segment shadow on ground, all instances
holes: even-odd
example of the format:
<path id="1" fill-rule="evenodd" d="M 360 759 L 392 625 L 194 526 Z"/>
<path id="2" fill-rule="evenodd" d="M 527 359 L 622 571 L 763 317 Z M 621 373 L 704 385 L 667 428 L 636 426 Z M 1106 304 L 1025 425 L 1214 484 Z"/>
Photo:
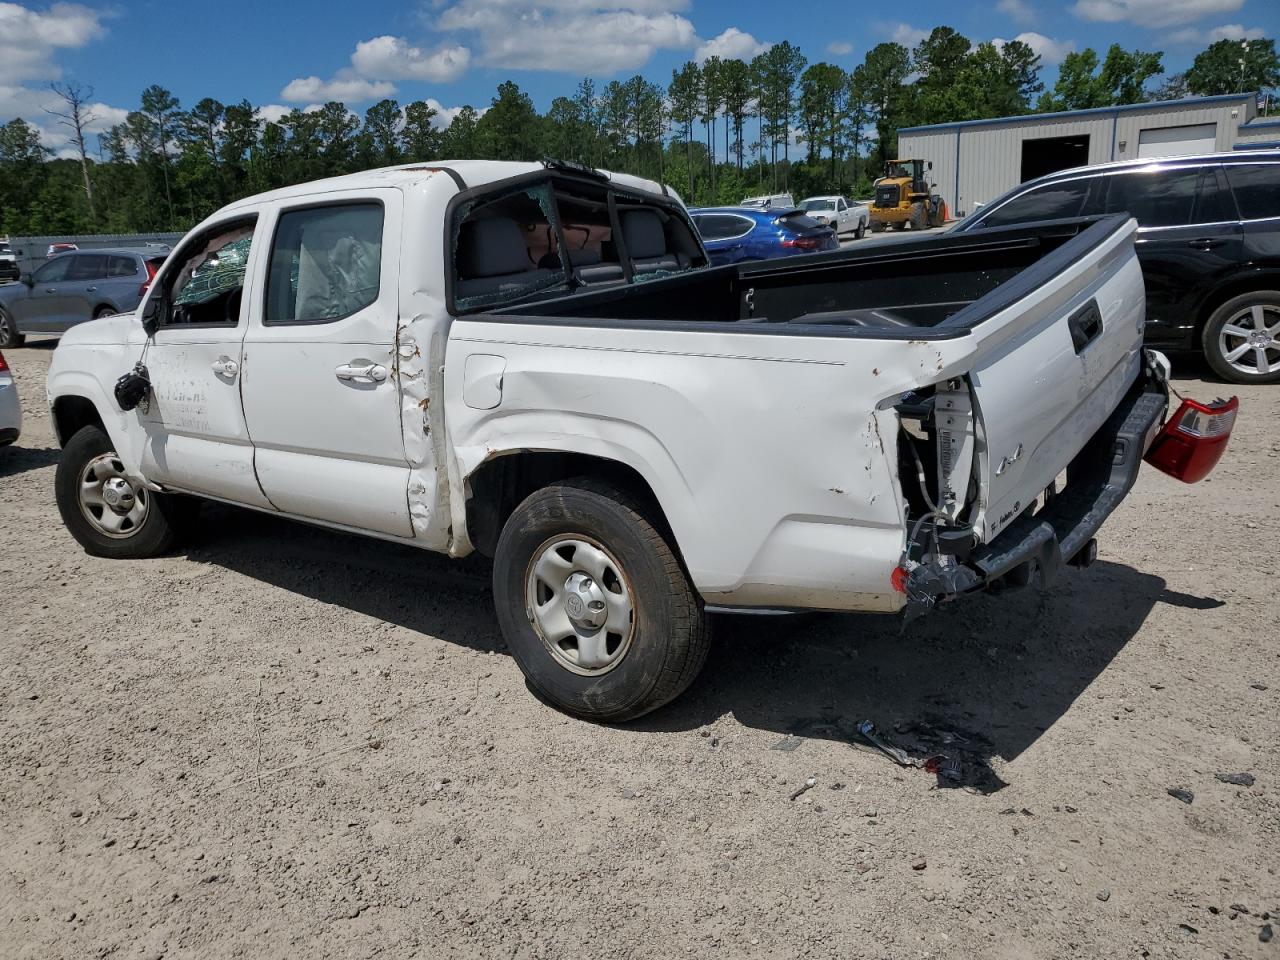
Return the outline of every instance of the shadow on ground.
<path id="1" fill-rule="evenodd" d="M 35 448 L 15 445 L 0 448 L 0 479 L 15 476 L 19 474 L 56 464 L 60 458 L 61 452 L 58 448 Z"/>
<path id="2" fill-rule="evenodd" d="M 864 719 L 907 747 L 944 731 L 961 737 L 962 750 L 980 766 L 995 757 L 1013 761 L 1064 713 L 1135 634 L 1157 602 L 1200 609 L 1222 605 L 1219 600 L 1167 591 L 1163 580 L 1105 560 L 1084 571 L 1069 571 L 1048 591 L 1028 590 L 976 596 L 942 607 L 904 632 L 896 616 L 825 614 L 786 616 L 717 616 L 714 648 L 698 682 L 676 702 L 630 727 L 655 732 L 697 729 L 729 713 L 740 723 L 787 738 L 854 740 L 858 723 Z M 192 561 L 216 564 L 285 589 L 475 650 L 506 650 L 491 609 L 488 564 L 481 560 L 453 561 L 415 549 L 304 526 L 246 511 L 210 506 L 204 515 L 202 539 L 189 555 Z M 1005 785 L 988 771 L 964 781 L 986 793 Z"/>

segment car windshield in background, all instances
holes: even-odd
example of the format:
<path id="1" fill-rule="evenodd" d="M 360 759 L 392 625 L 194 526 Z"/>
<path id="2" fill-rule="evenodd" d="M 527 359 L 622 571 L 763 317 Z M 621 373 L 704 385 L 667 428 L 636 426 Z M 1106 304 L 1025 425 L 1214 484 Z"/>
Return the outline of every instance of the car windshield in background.
<path id="1" fill-rule="evenodd" d="M 807 201 L 802 204 L 802 209 L 807 212 L 822 211 L 830 211 L 835 209 L 835 204 L 833 200 L 827 199 L 817 199 Z"/>

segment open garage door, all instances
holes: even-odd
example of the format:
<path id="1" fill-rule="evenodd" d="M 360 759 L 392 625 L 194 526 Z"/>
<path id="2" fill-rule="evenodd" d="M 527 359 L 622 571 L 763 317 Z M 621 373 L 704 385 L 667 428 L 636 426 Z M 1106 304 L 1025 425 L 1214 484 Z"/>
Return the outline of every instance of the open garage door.
<path id="1" fill-rule="evenodd" d="M 1207 124 L 1154 128 L 1140 131 L 1137 157 L 1142 158 L 1155 158 L 1207 153 L 1214 152 L 1216 143 L 1216 122 Z"/>
<path id="2" fill-rule="evenodd" d="M 1020 175 L 1022 183 L 1060 170 L 1088 165 L 1090 137 L 1087 133 L 1072 136 L 1024 139 L 1021 145 L 1022 151 Z"/>

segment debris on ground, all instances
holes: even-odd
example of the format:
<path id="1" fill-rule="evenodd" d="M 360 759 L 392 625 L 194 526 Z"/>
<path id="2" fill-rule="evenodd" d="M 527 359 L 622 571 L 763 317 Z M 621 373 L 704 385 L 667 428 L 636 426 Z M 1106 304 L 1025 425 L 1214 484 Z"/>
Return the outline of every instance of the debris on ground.
<path id="1" fill-rule="evenodd" d="M 1194 795 L 1191 790 L 1184 788 L 1171 787 L 1166 790 L 1168 795 L 1186 804 L 1191 804 L 1194 799 Z"/>
<path id="2" fill-rule="evenodd" d="M 923 871 L 927 866 L 927 862 L 925 858 L 921 857 L 913 861 L 910 868 L 915 871 Z"/>
<path id="3" fill-rule="evenodd" d="M 794 801 L 816 785 L 816 777 L 811 776 L 798 788 L 790 795 L 790 800 Z"/>
<path id="4" fill-rule="evenodd" d="M 1248 773 L 1216 773 L 1215 778 L 1222 782 L 1235 785 L 1249 787 L 1253 786 L 1255 782 L 1255 777 Z"/>
<path id="5" fill-rule="evenodd" d="M 786 752 L 792 752 L 799 748 L 805 741 L 803 737 L 792 735 L 788 735 L 772 745 L 770 749 Z"/>
<path id="6" fill-rule="evenodd" d="M 1270 942 L 1273 936 L 1273 931 L 1270 924 L 1265 924 L 1260 928 L 1259 935 L 1259 941 L 1265 943 Z"/>
<path id="7" fill-rule="evenodd" d="M 1095 898 L 1102 902 L 1108 902 L 1111 896 L 1111 892 L 1109 888 L 1105 888 L 1098 891 Z"/>
<path id="8" fill-rule="evenodd" d="M 937 776 L 939 785 L 967 785 L 990 792 L 1004 785 L 989 767 L 985 758 L 992 752 L 991 745 L 979 735 L 960 732 L 951 727 L 928 721 L 901 722 L 895 725 L 895 739 L 891 739 L 870 720 L 862 720 L 857 726 L 856 746 L 859 741 L 885 755 L 901 766 L 918 768 Z"/>

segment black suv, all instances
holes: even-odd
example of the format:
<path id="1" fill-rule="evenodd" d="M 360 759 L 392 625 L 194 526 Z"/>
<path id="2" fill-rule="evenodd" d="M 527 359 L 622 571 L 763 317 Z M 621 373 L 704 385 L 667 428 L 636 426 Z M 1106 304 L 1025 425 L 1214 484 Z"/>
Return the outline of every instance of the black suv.
<path id="1" fill-rule="evenodd" d="M 1268 150 L 1129 161 L 1065 170 L 1020 185 L 963 221 L 956 230 L 970 231 L 1033 221 L 1128 212 L 1139 222 L 1136 249 L 1143 269 L 1147 296 L 1147 343 L 1172 351 L 1201 350 L 1216 373 L 1237 383 L 1280 383 L 1280 151 Z"/>

